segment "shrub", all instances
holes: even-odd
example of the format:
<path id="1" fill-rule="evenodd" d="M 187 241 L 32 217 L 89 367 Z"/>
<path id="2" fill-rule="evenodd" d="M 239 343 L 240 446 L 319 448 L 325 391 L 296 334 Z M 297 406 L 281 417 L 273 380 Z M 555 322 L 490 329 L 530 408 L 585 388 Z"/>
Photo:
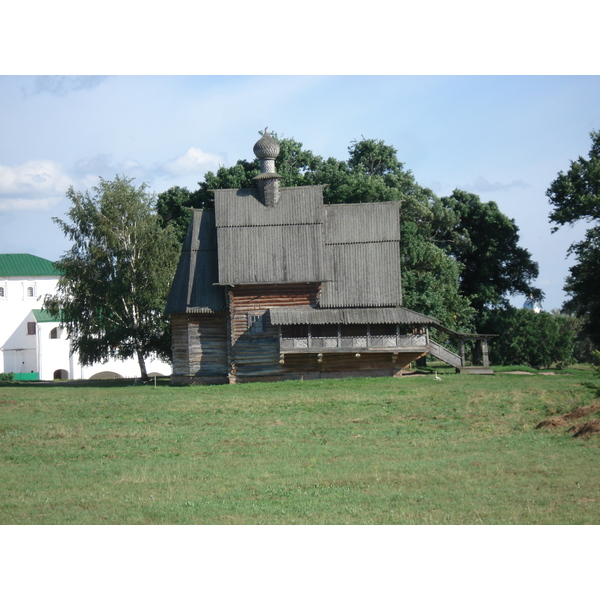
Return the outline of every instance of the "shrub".
<path id="1" fill-rule="evenodd" d="M 536 313 L 528 309 L 503 308 L 491 311 L 484 316 L 479 330 L 499 335 L 490 343 L 490 359 L 493 364 L 505 365 L 510 364 L 525 364 L 534 367 L 547 368 L 554 364 L 565 366 L 574 362 L 573 354 L 575 335 L 566 317 L 545 312 Z"/>

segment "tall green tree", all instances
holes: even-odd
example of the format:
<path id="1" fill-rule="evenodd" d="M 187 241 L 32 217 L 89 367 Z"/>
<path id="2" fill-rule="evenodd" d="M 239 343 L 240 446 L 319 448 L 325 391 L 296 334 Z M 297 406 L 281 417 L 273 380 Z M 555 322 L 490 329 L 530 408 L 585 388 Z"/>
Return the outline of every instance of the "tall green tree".
<path id="1" fill-rule="evenodd" d="M 174 228 L 181 243 L 184 241 L 187 229 L 191 221 L 192 213 L 191 207 L 193 203 L 189 189 L 175 186 L 158 195 L 156 206 L 160 227 L 165 228 L 170 224 Z"/>
<path id="2" fill-rule="evenodd" d="M 576 262 L 569 270 L 569 274 L 566 279 L 564 289 L 570 297 L 564 304 L 563 309 L 569 314 L 573 314 L 583 318 L 584 326 L 596 347 L 600 347 L 600 226 L 588 229 L 584 240 L 571 246 L 569 251 L 576 257 Z"/>
<path id="3" fill-rule="evenodd" d="M 539 274 L 538 265 L 531 258 L 531 253 L 519 245 L 519 230 L 515 222 L 501 212 L 495 202 L 482 202 L 477 195 L 456 189 L 451 196 L 442 198 L 443 205 L 456 214 L 457 218 L 442 246 L 463 266 L 460 276 L 460 289 L 480 315 L 487 308 L 508 304 L 508 296 L 522 294 L 540 301 L 543 297 L 542 291 L 531 284 Z"/>
<path id="4" fill-rule="evenodd" d="M 72 204 L 67 214 L 68 220 L 53 218 L 73 245 L 56 263 L 61 272 L 56 295 L 45 300 L 45 308 L 60 319 L 82 363 L 87 365 L 112 358 L 137 358 L 143 380 L 148 378 L 145 362 L 151 354 L 168 355 L 169 349 L 168 323 L 163 313 L 181 248 L 173 225 L 162 228 L 155 212 L 155 197 L 148 192 L 146 183 L 136 187 L 131 179 L 118 176 L 112 181 L 102 179 L 91 191 L 78 192 L 71 187 L 66 194 Z"/>
<path id="5" fill-rule="evenodd" d="M 552 230 L 557 231 L 559 226 L 583 220 L 596 226 L 600 220 L 600 131 L 592 130 L 590 134 L 592 144 L 588 160 L 580 156 L 576 161 L 571 161 L 570 167 L 567 172 L 560 171 L 556 178 L 552 183 L 547 191 L 550 202 L 554 208 L 549 219 L 557 225 Z"/>
<path id="6" fill-rule="evenodd" d="M 585 239 L 570 246 L 568 253 L 576 257 L 576 264 L 570 269 L 564 289 L 570 297 L 565 304 L 563 310 L 584 318 L 589 336 L 596 345 L 600 347 L 600 294 L 598 293 L 600 277 L 600 131 L 591 131 L 592 146 L 587 159 L 580 157 L 572 162 L 567 172 L 560 172 L 547 191 L 550 202 L 553 207 L 549 220 L 557 225 L 552 229 L 553 233 L 562 225 L 583 221 L 591 225 L 586 234 Z"/>

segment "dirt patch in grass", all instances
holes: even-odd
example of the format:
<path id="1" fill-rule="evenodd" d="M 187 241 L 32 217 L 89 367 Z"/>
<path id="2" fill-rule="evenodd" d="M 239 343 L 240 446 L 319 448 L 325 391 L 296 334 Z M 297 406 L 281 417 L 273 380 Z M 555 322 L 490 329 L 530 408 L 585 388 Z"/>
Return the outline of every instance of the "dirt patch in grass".
<path id="1" fill-rule="evenodd" d="M 536 427 L 536 429 L 547 428 L 553 428 L 566 426 L 570 423 L 568 420 L 561 416 L 557 417 L 553 417 L 547 420 L 540 422 Z"/>
<path id="2" fill-rule="evenodd" d="M 600 411 L 600 404 L 594 404 L 586 406 L 580 407 L 571 412 L 561 416 L 556 416 L 538 423 L 535 429 L 565 427 L 573 425 L 566 431 L 576 437 L 586 436 L 593 433 L 600 433 L 600 419 L 593 419 L 588 422 L 572 425 L 572 422 L 586 417 L 596 412 Z"/>
<path id="3" fill-rule="evenodd" d="M 536 427 L 538 429 L 548 427 L 555 427 L 568 425 L 572 421 L 586 417 L 600 410 L 600 404 L 593 404 L 586 406 L 580 407 L 571 412 L 564 415 L 550 418 L 539 423 Z"/>
<path id="4" fill-rule="evenodd" d="M 592 404 L 584 407 L 580 407 L 569 413 L 563 416 L 565 419 L 570 420 L 580 419 L 581 418 L 586 417 L 600 410 L 600 404 Z"/>
<path id="5" fill-rule="evenodd" d="M 571 427 L 568 432 L 573 434 L 573 437 L 581 437 L 589 435 L 595 433 L 600 433 L 600 419 L 593 419 L 588 422 Z"/>
<path id="6" fill-rule="evenodd" d="M 501 374 L 505 374 L 526 375 L 533 375 L 537 374 L 547 376 L 553 376 L 557 375 L 557 373 L 553 371 L 541 371 L 537 373 L 529 372 L 530 371 L 513 370 L 515 371 L 506 371 Z M 561 373 L 561 375 L 570 375 L 570 373 Z"/>

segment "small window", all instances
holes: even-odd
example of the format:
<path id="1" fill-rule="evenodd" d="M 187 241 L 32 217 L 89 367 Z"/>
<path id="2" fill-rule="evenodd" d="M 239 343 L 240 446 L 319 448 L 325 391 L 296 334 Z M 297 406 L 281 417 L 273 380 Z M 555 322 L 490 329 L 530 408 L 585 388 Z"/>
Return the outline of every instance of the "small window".
<path id="1" fill-rule="evenodd" d="M 26 295 L 29 299 L 30 298 L 34 297 L 34 287 L 30 286 L 26 288 Z"/>
<path id="2" fill-rule="evenodd" d="M 28 322 L 27 325 L 27 334 L 30 335 L 35 335 L 36 333 L 36 322 Z"/>
<path id="3" fill-rule="evenodd" d="M 59 339 L 60 337 L 60 328 L 58 327 L 56 327 L 52 329 L 50 333 L 50 339 Z"/>
<path id="4" fill-rule="evenodd" d="M 255 334 L 262 333 L 264 332 L 264 319 L 265 313 L 248 313 L 248 331 L 249 331 Z"/>
<path id="5" fill-rule="evenodd" d="M 0 298 L 5 298 L 6 296 L 6 291 L 4 286 L 0 286 Z"/>

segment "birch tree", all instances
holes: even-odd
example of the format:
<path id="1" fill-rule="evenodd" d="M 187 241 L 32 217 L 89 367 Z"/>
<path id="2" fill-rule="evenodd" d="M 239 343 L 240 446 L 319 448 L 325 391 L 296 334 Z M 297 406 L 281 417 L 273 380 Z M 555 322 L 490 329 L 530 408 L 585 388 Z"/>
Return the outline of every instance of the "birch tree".
<path id="1" fill-rule="evenodd" d="M 69 220 L 53 219 L 73 245 L 56 264 L 61 273 L 56 295 L 46 299 L 45 308 L 60 319 L 83 365 L 114 358 L 125 359 L 135 357 L 138 361 L 142 379 L 148 379 L 145 362 L 150 355 L 166 356 L 169 352 L 168 322 L 163 313 L 166 300 L 179 257 L 180 247 L 174 227 L 161 228 L 155 209 L 155 199 L 144 183 L 136 188 L 132 179 L 117 176 L 112 182 L 100 178 L 99 185 L 83 193 L 70 188 L 66 194 L 72 204 L 66 215 Z"/>

